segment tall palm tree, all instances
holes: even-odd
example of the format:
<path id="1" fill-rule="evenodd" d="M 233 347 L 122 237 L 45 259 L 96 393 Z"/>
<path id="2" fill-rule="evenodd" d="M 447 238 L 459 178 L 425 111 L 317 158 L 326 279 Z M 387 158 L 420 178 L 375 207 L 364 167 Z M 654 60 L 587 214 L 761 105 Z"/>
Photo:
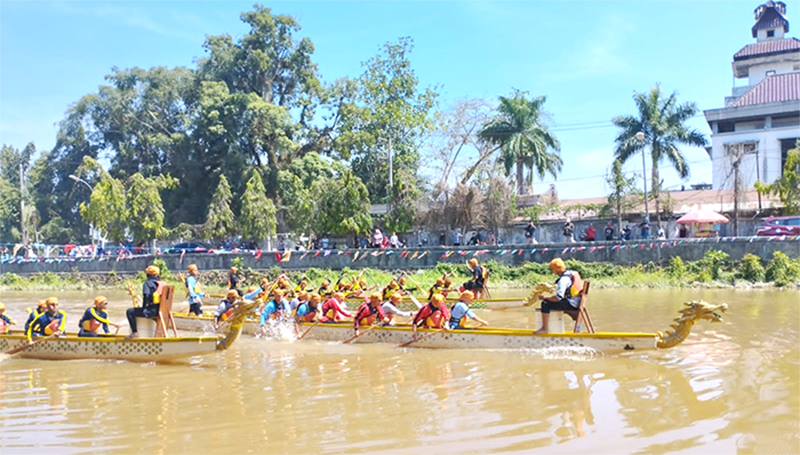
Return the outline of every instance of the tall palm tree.
<path id="1" fill-rule="evenodd" d="M 496 145 L 501 151 L 500 159 L 508 175 L 516 164 L 516 182 L 518 195 L 525 195 L 529 187 L 532 192 L 533 175 L 534 169 L 541 179 L 547 172 L 555 178 L 562 168 L 563 163 L 559 153 L 561 144 L 542 122 L 542 107 L 547 97 L 542 96 L 528 100 L 523 92 L 515 91 L 513 98 L 499 97 L 498 115 L 486 123 L 477 135 L 480 139 Z M 529 168 L 528 185 L 525 185 L 524 168 Z"/>
<path id="2" fill-rule="evenodd" d="M 658 166 L 661 161 L 667 160 L 683 179 L 688 179 L 690 172 L 688 164 L 678 145 L 704 147 L 708 144 L 704 135 L 698 131 L 687 126 L 685 122 L 696 114 L 698 110 L 694 103 L 678 104 L 676 92 L 665 98 L 660 86 L 656 84 L 646 93 L 635 93 L 633 97 L 637 108 L 637 116 L 622 116 L 613 118 L 612 123 L 621 129 L 615 141 L 614 156 L 623 163 L 633 157 L 638 157 L 640 152 L 649 147 L 652 164 L 651 181 L 656 207 L 656 215 L 659 227 L 661 226 L 659 211 L 659 192 L 655 187 L 660 185 Z M 639 132 L 644 133 L 644 140 L 638 140 L 635 135 Z"/>

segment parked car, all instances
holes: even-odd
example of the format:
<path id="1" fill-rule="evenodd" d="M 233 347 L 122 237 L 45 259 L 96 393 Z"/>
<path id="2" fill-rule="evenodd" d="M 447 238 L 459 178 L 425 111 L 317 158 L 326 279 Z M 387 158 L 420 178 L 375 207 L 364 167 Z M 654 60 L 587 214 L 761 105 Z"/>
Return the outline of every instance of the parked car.
<path id="1" fill-rule="evenodd" d="M 164 254 L 178 254 L 184 251 L 188 253 L 190 252 L 201 253 L 211 252 L 211 248 L 199 242 L 186 242 L 173 245 L 164 250 Z"/>
<path id="2" fill-rule="evenodd" d="M 770 217 L 764 220 L 763 224 L 756 229 L 756 235 L 763 236 L 800 235 L 800 216 L 784 216 L 782 217 Z"/>

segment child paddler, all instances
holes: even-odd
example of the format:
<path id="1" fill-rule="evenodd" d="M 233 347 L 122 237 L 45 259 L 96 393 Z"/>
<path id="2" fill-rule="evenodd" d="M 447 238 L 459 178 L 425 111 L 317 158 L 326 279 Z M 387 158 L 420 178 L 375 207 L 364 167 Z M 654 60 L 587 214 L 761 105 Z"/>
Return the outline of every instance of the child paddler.
<path id="1" fill-rule="evenodd" d="M 147 276 L 142 288 L 142 307 L 134 308 L 130 308 L 125 312 L 131 329 L 131 334 L 127 338 L 134 338 L 138 337 L 138 333 L 136 321 L 136 317 L 140 317 L 152 319 L 157 319 L 160 308 L 161 294 L 166 283 L 159 278 L 160 270 L 156 265 L 146 267 L 145 272 Z"/>
<path id="2" fill-rule="evenodd" d="M 406 278 L 402 276 L 396 279 L 392 279 L 388 285 L 382 290 L 382 297 L 384 301 L 388 301 L 392 294 L 398 291 L 405 291 Z"/>
<path id="3" fill-rule="evenodd" d="M 321 283 L 317 292 L 322 299 L 326 299 L 330 298 L 333 294 L 333 289 L 331 288 L 329 280 L 325 279 Z"/>
<path id="4" fill-rule="evenodd" d="M 488 322 L 478 317 L 469 307 L 474 298 L 474 294 L 470 291 L 465 291 L 461 293 L 458 303 L 457 301 L 450 309 L 449 328 L 452 329 L 464 329 L 467 319 L 473 319 L 483 326 L 488 325 Z"/>
<path id="5" fill-rule="evenodd" d="M 0 334 L 4 334 L 8 333 L 10 325 L 17 325 L 16 321 L 15 321 L 5 314 L 6 307 L 4 303 L 0 302 Z"/>
<path id="6" fill-rule="evenodd" d="M 332 297 L 323 304 L 321 310 L 322 314 L 320 321 L 324 323 L 331 323 L 340 321 L 344 317 L 353 317 L 353 315 L 342 306 L 344 299 L 344 294 L 340 292 L 335 292 Z"/>
<path id="7" fill-rule="evenodd" d="M 390 320 L 386 316 L 381 307 L 381 293 L 372 293 L 369 297 L 358 309 L 354 318 L 354 327 L 355 335 L 359 336 L 359 327 L 364 326 L 370 326 L 376 323 L 377 318 L 380 318 L 384 324 L 388 324 Z"/>
<path id="8" fill-rule="evenodd" d="M 306 302 L 300 303 L 295 312 L 295 321 L 299 323 L 302 322 L 313 322 L 318 314 L 319 303 L 321 300 L 321 296 L 316 293 L 312 293 Z"/>
<path id="9" fill-rule="evenodd" d="M 443 277 L 437 279 L 434 285 L 429 288 L 429 293 L 427 299 L 429 302 L 435 294 L 441 294 L 446 298 L 448 292 L 453 291 L 453 289 L 450 289 L 448 284 L 445 284 L 449 281 L 450 284 L 452 284 L 452 279 L 451 281 L 446 273 Z"/>
<path id="10" fill-rule="evenodd" d="M 28 308 L 29 316 L 25 323 L 24 328 L 24 332 L 27 333 L 30 325 L 40 315 L 46 311 L 46 300 L 42 300 L 37 303 L 37 308 L 33 310 L 29 309 Z"/>
<path id="11" fill-rule="evenodd" d="M 59 302 L 57 297 L 51 297 L 45 300 L 46 306 L 46 311 L 38 316 L 30 325 L 26 334 L 30 344 L 34 336 L 44 336 L 55 335 L 59 336 L 63 334 L 66 320 L 66 313 L 58 309 Z"/>
<path id="12" fill-rule="evenodd" d="M 108 325 L 111 325 L 119 329 L 121 325 L 109 321 L 106 309 L 108 305 L 108 301 L 106 297 L 102 296 L 98 296 L 94 299 L 93 306 L 86 309 L 79 323 L 79 337 L 97 337 L 99 329 L 102 328 L 106 334 L 110 333 Z"/>
<path id="13" fill-rule="evenodd" d="M 401 302 L 402 298 L 402 294 L 400 292 L 396 292 L 388 299 L 390 300 L 382 304 L 382 308 L 384 312 L 389 319 L 388 325 L 394 326 L 394 316 L 410 317 L 414 314 L 411 312 L 403 311 L 399 309 Z"/>
<path id="14" fill-rule="evenodd" d="M 192 314 L 198 316 L 202 316 L 202 298 L 206 295 L 200 291 L 198 280 L 198 269 L 196 264 L 192 264 L 187 267 L 189 274 L 184 283 L 187 291 L 188 297 L 189 309 L 188 314 Z"/>
<path id="15" fill-rule="evenodd" d="M 235 307 L 235 303 L 239 298 L 239 294 L 236 289 L 230 289 L 227 293 L 225 299 L 221 300 L 217 310 L 213 313 L 214 317 L 214 321 L 213 325 L 215 330 L 218 330 L 220 323 L 228 319 L 232 314 Z"/>
<path id="16" fill-rule="evenodd" d="M 230 270 L 228 277 L 227 286 L 228 289 L 237 291 L 238 295 L 241 296 L 243 295 L 243 291 L 238 288 L 242 280 L 238 276 L 238 271 L 237 267 L 233 266 Z"/>

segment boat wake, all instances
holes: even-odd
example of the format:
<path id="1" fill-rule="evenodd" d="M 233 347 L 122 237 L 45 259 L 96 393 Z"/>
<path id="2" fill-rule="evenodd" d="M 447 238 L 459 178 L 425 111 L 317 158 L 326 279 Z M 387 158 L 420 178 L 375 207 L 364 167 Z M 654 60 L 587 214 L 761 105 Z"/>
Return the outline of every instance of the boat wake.
<path id="1" fill-rule="evenodd" d="M 546 360 L 564 360 L 585 361 L 589 361 L 601 356 L 602 352 L 589 347 L 568 346 L 570 347 L 557 347 L 535 348 L 523 349 L 523 353 L 542 358 Z"/>

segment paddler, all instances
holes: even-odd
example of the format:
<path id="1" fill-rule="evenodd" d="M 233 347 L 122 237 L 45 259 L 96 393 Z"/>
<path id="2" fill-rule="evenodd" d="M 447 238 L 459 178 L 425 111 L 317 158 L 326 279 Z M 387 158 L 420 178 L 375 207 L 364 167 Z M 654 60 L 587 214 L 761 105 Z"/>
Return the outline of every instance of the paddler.
<path id="1" fill-rule="evenodd" d="M 428 304 L 419 309 L 412 320 L 412 324 L 415 340 L 418 327 L 437 329 L 449 329 L 447 322 L 450 317 L 445 304 L 445 300 L 443 294 L 435 294 L 430 300 Z"/>
<path id="2" fill-rule="evenodd" d="M 227 286 L 228 290 L 236 290 L 239 296 L 243 296 L 243 292 L 238 288 L 242 280 L 237 276 L 238 270 L 236 266 L 231 267 L 228 277 Z"/>
<path id="3" fill-rule="evenodd" d="M 396 279 L 393 278 L 387 286 L 383 288 L 382 293 L 382 297 L 384 301 L 387 301 L 395 292 L 404 290 L 404 286 L 406 282 L 406 278 L 402 276 Z"/>
<path id="4" fill-rule="evenodd" d="M 296 322 L 313 322 L 317 315 L 318 311 L 319 303 L 321 300 L 321 296 L 316 293 L 311 293 L 307 301 L 298 306 L 295 313 L 295 318 Z"/>
<path id="5" fill-rule="evenodd" d="M 39 301 L 35 310 L 28 309 L 29 316 L 25 323 L 24 328 L 26 334 L 30 325 L 33 321 L 46 311 L 46 299 Z"/>
<path id="6" fill-rule="evenodd" d="M 58 336 L 63 335 L 66 319 L 66 313 L 58 309 L 59 301 L 57 297 L 50 297 L 46 299 L 46 311 L 38 316 L 30 325 L 26 333 L 29 343 L 32 343 L 33 336 L 45 336 L 54 335 Z"/>
<path id="7" fill-rule="evenodd" d="M 396 324 L 394 324 L 394 316 L 410 317 L 414 314 L 409 311 L 403 311 L 399 309 L 401 302 L 402 298 L 402 294 L 399 292 L 394 292 L 391 296 L 382 306 L 383 311 L 389 319 L 388 325 L 392 326 Z"/>
<path id="8" fill-rule="evenodd" d="M 0 334 L 8 333 L 10 325 L 17 325 L 16 321 L 11 318 L 5 314 L 6 307 L 4 303 L 0 302 Z"/>
<path id="9" fill-rule="evenodd" d="M 427 300 L 430 301 L 435 294 L 441 294 L 446 298 L 448 292 L 452 291 L 445 282 L 449 281 L 451 285 L 453 280 L 450 280 L 448 274 L 446 274 L 442 277 L 437 279 L 434 285 L 429 288 L 429 292 Z"/>
<path id="10" fill-rule="evenodd" d="M 198 280 L 198 268 L 196 264 L 190 264 L 187 268 L 189 275 L 184 282 L 188 296 L 188 301 L 190 306 L 187 314 L 191 315 L 202 316 L 202 298 L 205 297 L 205 293 L 200 292 Z"/>
<path id="11" fill-rule="evenodd" d="M 354 318 L 354 327 L 355 335 L 359 336 L 359 327 L 364 326 L 370 326 L 376 323 L 377 318 L 380 318 L 384 324 L 388 324 L 390 320 L 386 316 L 381 307 L 381 294 L 376 292 L 370 295 L 368 299 L 359 307 Z"/>
<path id="12" fill-rule="evenodd" d="M 468 269 L 472 275 L 472 277 L 469 281 L 462 283 L 463 290 L 472 291 L 474 296 L 479 296 L 485 285 L 486 279 L 488 275 L 488 271 L 485 267 L 481 266 L 476 258 L 473 258 L 468 261 Z"/>
<path id="13" fill-rule="evenodd" d="M 106 309 L 108 305 L 108 301 L 106 297 L 102 296 L 98 296 L 94 299 L 93 306 L 86 309 L 79 323 L 79 337 L 98 337 L 98 330 L 102 327 L 105 333 L 109 334 L 109 324 L 119 329 L 121 325 L 109 321 Z"/>
<path id="14" fill-rule="evenodd" d="M 294 314 L 299 306 L 307 302 L 309 298 L 309 292 L 305 291 L 306 290 L 301 290 L 296 293 L 294 298 L 289 302 L 292 318 Z"/>
<path id="15" fill-rule="evenodd" d="M 577 313 L 579 309 L 583 284 L 580 276 L 577 271 L 567 270 L 564 261 L 560 258 L 555 258 L 549 263 L 549 267 L 553 274 L 559 277 L 556 282 L 556 291 L 555 296 L 546 297 L 538 294 L 537 298 L 542 301 L 541 306 L 542 327 L 533 333 L 548 333 L 549 329 L 549 316 L 551 311 L 562 311 L 570 315 L 573 319 L 577 319 Z"/>
<path id="16" fill-rule="evenodd" d="M 236 301 L 238 300 L 240 296 L 236 289 L 230 289 L 227 293 L 225 299 L 221 300 L 217 310 L 213 313 L 214 317 L 214 321 L 213 326 L 215 330 L 218 330 L 220 322 L 227 320 L 232 314 L 234 310 Z"/>
<path id="17" fill-rule="evenodd" d="M 331 289 L 329 280 L 327 279 L 323 279 L 322 283 L 321 283 L 319 288 L 317 291 L 321 298 L 328 298 L 333 295 L 333 290 Z"/>
<path id="18" fill-rule="evenodd" d="M 488 325 L 488 322 L 478 317 L 469 307 L 474 299 L 474 294 L 470 291 L 463 291 L 460 296 L 459 301 L 454 304 L 450 309 L 449 327 L 451 330 L 456 329 L 464 329 L 468 318 L 477 321 L 482 326 Z"/>
<path id="19" fill-rule="evenodd" d="M 320 321 L 324 323 L 330 323 L 339 322 L 344 317 L 353 317 L 353 315 L 344 308 L 342 307 L 344 299 L 344 294 L 340 292 L 335 292 L 332 297 L 323 304 L 321 310 L 322 314 Z"/>
<path id="20" fill-rule="evenodd" d="M 146 279 L 142 288 L 142 307 L 134 308 L 130 308 L 125 312 L 131 329 L 131 333 L 127 338 L 134 338 L 138 337 L 136 317 L 140 317 L 152 319 L 157 319 L 159 312 L 162 292 L 166 283 L 159 278 L 160 274 L 160 269 L 154 265 L 150 265 L 145 269 Z"/>
<path id="21" fill-rule="evenodd" d="M 309 290 L 306 288 L 308 287 L 308 283 L 304 274 L 301 278 L 300 282 L 295 286 L 294 291 L 295 296 L 298 296 L 300 292 L 304 291 L 308 292 Z"/>

